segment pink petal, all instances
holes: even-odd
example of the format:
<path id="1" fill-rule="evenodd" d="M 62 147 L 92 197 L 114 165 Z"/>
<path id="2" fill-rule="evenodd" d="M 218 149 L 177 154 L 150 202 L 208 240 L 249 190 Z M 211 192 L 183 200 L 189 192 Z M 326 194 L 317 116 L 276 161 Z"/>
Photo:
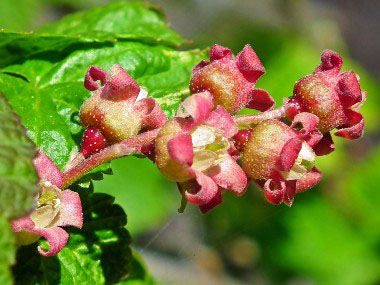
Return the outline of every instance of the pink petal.
<path id="1" fill-rule="evenodd" d="M 364 129 L 364 120 L 363 115 L 355 111 L 348 109 L 345 112 L 347 119 L 348 119 L 345 125 L 341 126 L 338 131 L 334 133 L 334 135 L 342 137 L 349 140 L 357 139 L 361 137 L 363 133 Z"/>
<path id="2" fill-rule="evenodd" d="M 334 151 L 335 150 L 335 146 L 330 133 L 328 132 L 323 135 L 323 137 L 313 148 L 314 151 L 317 156 L 321 156 L 326 155 Z"/>
<path id="3" fill-rule="evenodd" d="M 104 70 L 99 67 L 95 66 L 91 66 L 87 71 L 85 77 L 84 86 L 87 90 L 92 91 L 94 91 L 98 89 L 99 87 L 96 81 L 100 80 L 101 81 L 101 85 L 104 85 L 106 81 L 106 78 L 107 74 Z"/>
<path id="4" fill-rule="evenodd" d="M 146 129 L 148 130 L 158 128 L 162 126 L 166 121 L 166 117 L 163 111 L 157 101 L 152 98 L 145 98 L 143 99 L 138 101 L 135 105 L 134 109 L 138 111 L 142 116 L 142 129 Z"/>
<path id="5" fill-rule="evenodd" d="M 188 182 L 181 183 L 186 190 L 184 194 L 186 198 L 189 202 L 197 205 L 201 205 L 209 203 L 214 198 L 218 191 L 218 187 L 212 179 L 201 172 L 194 170 L 193 171 L 196 177 L 197 178 Z"/>
<path id="6" fill-rule="evenodd" d="M 168 151 L 171 158 L 181 163 L 185 164 L 189 166 L 192 165 L 193 161 L 194 154 L 193 150 L 192 139 L 191 135 L 187 133 L 182 133 L 169 140 L 167 145 L 168 147 Z"/>
<path id="7" fill-rule="evenodd" d="M 260 60 L 252 48 L 248 43 L 243 49 L 236 57 L 236 62 L 237 66 L 240 71 L 249 82 L 254 83 L 265 73 L 265 69 Z"/>
<path id="8" fill-rule="evenodd" d="M 250 90 L 250 100 L 247 105 L 247 108 L 258 110 L 263 112 L 269 110 L 273 108 L 275 104 L 274 100 L 266 90 L 262 89 L 255 88 Z"/>
<path id="9" fill-rule="evenodd" d="M 69 234 L 66 231 L 59 227 L 52 227 L 54 228 L 42 229 L 34 229 L 31 231 L 42 236 L 48 241 L 49 245 L 49 250 L 47 251 L 43 250 L 40 246 L 38 246 L 38 250 L 41 255 L 46 256 L 53 256 L 59 253 L 65 245 L 66 245 L 69 238 Z"/>
<path id="10" fill-rule="evenodd" d="M 246 175 L 240 166 L 229 156 L 216 167 L 213 167 L 208 174 L 219 186 L 232 192 L 239 197 L 245 193 L 247 186 L 247 179 Z"/>
<path id="11" fill-rule="evenodd" d="M 220 45 L 216 44 L 212 47 L 212 48 L 209 53 L 211 63 L 212 62 L 216 60 L 219 60 L 223 58 L 228 59 L 232 59 L 232 54 L 231 50 Z"/>
<path id="12" fill-rule="evenodd" d="M 289 140 L 285 143 L 285 144 L 281 151 L 278 162 L 277 166 L 279 170 L 289 172 L 293 166 L 297 158 L 302 147 L 302 142 L 303 141 L 298 138 L 293 138 Z"/>
<path id="13" fill-rule="evenodd" d="M 59 188 L 62 186 L 63 182 L 63 175 L 62 173 L 50 158 L 41 150 L 39 150 L 36 156 L 33 160 L 33 163 L 38 175 L 41 181 L 42 180 L 46 180 L 50 182 Z"/>
<path id="14" fill-rule="evenodd" d="M 222 106 L 218 106 L 215 110 L 210 113 L 208 117 L 203 123 L 204 124 L 224 131 L 224 135 L 226 138 L 230 138 L 235 135 L 238 131 L 238 128 L 232 117 L 230 115 Z"/>
<path id="15" fill-rule="evenodd" d="M 263 187 L 264 194 L 266 199 L 269 203 L 277 205 L 282 203 L 284 196 L 286 185 L 285 181 L 280 181 L 276 182 L 276 181 L 272 179 L 269 179 L 264 182 Z M 260 186 L 263 183 L 259 183 Z"/>
<path id="16" fill-rule="evenodd" d="M 220 190 L 219 188 L 219 190 L 215 196 L 212 199 L 209 203 L 205 204 L 199 206 L 199 208 L 202 214 L 205 214 L 223 202 L 222 198 L 222 194 Z"/>
<path id="17" fill-rule="evenodd" d="M 82 140 L 81 152 L 84 156 L 86 158 L 97 152 L 98 152 L 108 146 L 109 144 L 108 142 L 100 130 L 94 127 L 88 127 L 84 133 Z"/>
<path id="18" fill-rule="evenodd" d="M 59 217 L 59 221 L 57 222 L 57 226 L 73 226 L 79 228 L 81 228 L 83 224 L 83 215 L 81 201 L 78 193 L 70 190 L 66 190 L 62 192 L 62 199 L 61 201 L 63 205 Z"/>
<path id="19" fill-rule="evenodd" d="M 316 68 L 315 72 L 327 71 L 331 70 L 334 74 L 337 74 L 340 70 L 343 64 L 343 61 L 341 56 L 337 53 L 333 51 L 329 50 L 324 50 L 321 56 L 321 64 Z"/>
<path id="20" fill-rule="evenodd" d="M 312 131 L 305 136 L 302 136 L 303 140 L 305 140 L 308 144 L 310 146 L 313 148 L 315 146 L 323 139 L 323 135 L 318 129 L 314 129 L 316 130 Z"/>
<path id="21" fill-rule="evenodd" d="M 339 96 L 341 102 L 344 107 L 347 108 L 361 101 L 362 100 L 362 96 L 360 86 L 357 78 L 355 73 L 351 71 L 349 72 L 345 72 L 341 74 L 340 75 L 338 83 L 336 87 L 336 90 Z"/>
<path id="22" fill-rule="evenodd" d="M 317 184 L 318 183 L 319 183 L 322 178 L 322 174 L 320 170 L 318 168 L 314 167 L 310 172 L 306 173 L 302 179 L 297 180 L 296 185 L 296 193 L 300 193 L 305 191 L 311 188 Z"/>
<path id="23" fill-rule="evenodd" d="M 199 123 L 203 121 L 208 117 L 214 106 L 213 104 L 212 97 L 210 93 L 206 91 L 206 92 L 199 93 L 192 95 L 185 99 L 185 101 L 181 105 L 178 111 L 177 116 L 181 117 L 185 117 L 189 114 L 193 119 L 194 123 Z M 184 108 L 185 112 L 181 109 Z"/>
<path id="24" fill-rule="evenodd" d="M 13 232 L 17 232 L 24 231 L 24 230 L 28 231 L 32 230 L 35 226 L 35 225 L 30 216 L 26 216 L 19 219 L 11 221 L 11 227 Z"/>
<path id="25" fill-rule="evenodd" d="M 119 65 L 115 63 L 112 67 L 106 79 L 106 87 L 105 91 L 106 96 L 110 96 L 114 100 L 124 100 L 128 99 L 132 97 L 137 97 L 140 91 L 140 88 L 136 81 Z"/>
<path id="26" fill-rule="evenodd" d="M 192 73 L 193 75 L 204 67 L 208 65 L 210 63 L 208 62 L 209 61 L 204 60 L 200 61 L 192 70 Z"/>
<path id="27" fill-rule="evenodd" d="M 307 134 L 315 130 L 317 127 L 319 123 L 319 119 L 318 116 L 315 115 L 307 112 L 303 112 L 298 114 L 294 117 L 291 127 L 294 128 L 297 124 L 301 124 L 302 126 L 302 128 L 300 132 L 304 134 Z"/>

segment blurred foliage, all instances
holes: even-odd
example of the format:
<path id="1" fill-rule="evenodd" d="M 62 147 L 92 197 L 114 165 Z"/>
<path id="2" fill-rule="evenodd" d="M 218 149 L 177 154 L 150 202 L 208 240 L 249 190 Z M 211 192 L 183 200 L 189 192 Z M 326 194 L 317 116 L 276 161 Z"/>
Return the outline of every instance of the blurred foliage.
<path id="1" fill-rule="evenodd" d="M 266 283 L 283 283 L 297 281 L 321 284 L 378 284 L 380 280 L 380 214 L 378 207 L 380 200 L 380 128 L 378 116 L 380 86 L 359 64 L 351 60 L 343 41 L 334 46 L 323 44 L 331 41 L 318 42 L 309 35 L 299 33 L 294 27 L 283 27 L 232 16 L 230 10 L 195 35 L 193 46 L 206 47 L 216 43 L 227 45 L 237 52 L 247 43 L 251 43 L 264 63 L 267 73 L 259 81 L 257 86 L 266 89 L 275 97 L 277 104 L 281 104 L 282 98 L 290 96 L 296 80 L 313 71 L 320 61 L 319 56 L 324 48 L 337 48 L 344 58 L 344 70 L 354 69 L 360 76 L 362 88 L 368 92 L 369 98 L 362 110 L 366 120 L 366 133 L 360 141 L 348 142 L 336 137 L 337 150 L 328 156 L 318 158 L 318 165 L 324 172 L 324 178 L 321 184 L 308 192 L 297 196 L 292 207 L 270 205 L 266 203 L 260 190 L 253 185 L 241 199 L 226 194 L 225 203 L 200 220 L 205 224 L 205 242 L 217 251 L 224 261 L 225 271 L 246 283 L 252 283 L 256 276 L 261 276 Z M 95 190 L 116 196 L 116 202 L 121 205 L 128 214 L 128 228 L 134 238 L 146 232 L 159 228 L 179 206 L 180 198 L 174 184 L 165 181 L 150 161 L 129 157 L 118 160 L 113 163 L 114 176 L 95 183 Z M 30 30 L 42 22 L 41 17 L 49 18 L 46 13 L 46 7 L 64 7 L 74 10 L 87 6 L 96 5 L 98 1 L 46 0 L 1 0 L 0 5 L 0 28 L 19 30 Z M 340 35 L 319 29 L 318 34 L 340 39 Z M 149 284 L 150 281 L 139 281 L 135 284 Z M 36 8 L 27 10 L 25 3 Z M 237 258 L 244 252 L 244 260 Z M 13 18 L 14 10 L 19 12 Z"/>

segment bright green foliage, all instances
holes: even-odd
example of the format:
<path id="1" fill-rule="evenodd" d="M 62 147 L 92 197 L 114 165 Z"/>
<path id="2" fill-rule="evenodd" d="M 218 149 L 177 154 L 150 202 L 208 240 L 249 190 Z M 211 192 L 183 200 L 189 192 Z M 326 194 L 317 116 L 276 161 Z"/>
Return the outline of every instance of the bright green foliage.
<path id="1" fill-rule="evenodd" d="M 130 273 L 130 268 L 131 250 L 129 246 L 131 240 L 127 230 L 124 228 L 127 222 L 125 213 L 120 206 L 113 204 L 114 198 L 106 194 L 98 193 L 93 193 L 92 183 L 88 186 L 78 186 L 71 188 L 80 194 L 83 208 L 84 208 L 84 225 L 82 229 L 69 228 L 70 239 L 68 243 L 64 248 L 57 256 L 45 258 L 36 253 L 36 244 L 26 247 L 21 248 L 17 257 L 17 265 L 15 269 L 16 284 L 33 284 L 42 282 L 65 284 L 115 284 Z M 42 247 L 47 247 L 47 242 L 42 240 L 39 242 Z"/>
<path id="2" fill-rule="evenodd" d="M 9 271 L 9 266 L 14 263 L 14 255 L 15 251 L 14 244 L 14 237 L 12 232 L 8 221 L 5 217 L 1 216 L 0 219 L 0 228 L 1 232 L 0 239 L 0 249 L 1 247 L 0 256 L 0 284 L 12 284 L 11 279 L 12 281 L 11 275 Z"/>

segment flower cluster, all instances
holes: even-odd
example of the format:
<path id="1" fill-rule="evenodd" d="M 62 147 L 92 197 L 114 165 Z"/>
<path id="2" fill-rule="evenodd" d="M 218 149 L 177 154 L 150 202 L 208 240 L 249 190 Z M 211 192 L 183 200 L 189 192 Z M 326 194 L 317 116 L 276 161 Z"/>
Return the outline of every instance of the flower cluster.
<path id="1" fill-rule="evenodd" d="M 284 101 L 283 106 L 273 110 L 275 102 L 266 90 L 254 88 L 255 83 L 266 72 L 258 57 L 250 45 L 246 45 L 242 51 L 234 57 L 231 50 L 216 44 L 210 51 L 210 61 L 202 61 L 193 68 L 190 84 L 190 94 L 180 106 L 175 117 L 168 120 L 158 103 L 119 65 L 114 65 L 109 73 L 98 67 L 90 67 L 85 76 L 84 87 L 94 93 L 83 104 L 80 111 L 81 124 L 85 129 L 80 152 L 67 164 L 62 173 L 44 153 L 40 151 L 34 162 L 40 181 L 40 191 L 36 199 L 37 207 L 30 215 L 12 222 L 12 226 L 21 244 L 29 244 L 43 235 L 51 245 L 49 250 L 38 249 L 42 255 L 49 256 L 58 253 L 67 242 L 69 236 L 62 226 L 82 227 L 82 209 L 78 194 L 65 188 L 102 163 L 137 152 L 142 153 L 156 164 L 160 172 L 170 180 L 176 182 L 183 199 L 182 207 L 188 202 L 197 205 L 203 214 L 222 203 L 222 194 L 228 190 L 239 197 L 244 194 L 251 180 L 263 189 L 264 196 L 269 203 L 292 205 L 296 194 L 310 189 L 322 179 L 322 173 L 315 165 L 316 156 L 327 155 L 335 149 L 330 132 L 337 128 L 335 135 L 351 140 L 362 136 L 364 125 L 363 116 L 358 112 L 366 98 L 366 93 L 360 89 L 358 76 L 353 72 L 340 72 L 343 62 L 337 53 L 327 50 L 322 53 L 321 63 L 312 74 L 301 78 L 295 85 L 293 95 Z M 259 114 L 245 115 L 237 114 L 243 107 L 259 110 Z"/>

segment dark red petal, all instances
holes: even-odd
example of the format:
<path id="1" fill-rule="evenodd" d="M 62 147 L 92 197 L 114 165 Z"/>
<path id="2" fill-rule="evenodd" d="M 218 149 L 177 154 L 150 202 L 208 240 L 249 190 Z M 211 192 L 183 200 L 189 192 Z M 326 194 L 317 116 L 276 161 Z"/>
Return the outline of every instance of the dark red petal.
<path id="1" fill-rule="evenodd" d="M 347 108 L 361 101 L 362 99 L 362 95 L 359 83 L 355 73 L 351 71 L 349 72 L 345 72 L 341 74 L 340 73 L 340 78 L 337 84 L 336 89 L 337 92 L 339 96 L 341 102 L 344 107 Z"/>
<path id="2" fill-rule="evenodd" d="M 214 208 L 219 205 L 223 202 L 221 190 L 219 189 L 215 196 L 214 196 L 210 202 L 199 206 L 199 208 L 202 214 L 205 214 Z"/>
<path id="3" fill-rule="evenodd" d="M 193 75 L 204 67 L 208 65 L 210 63 L 208 62 L 209 61 L 204 60 L 200 61 L 192 70 L 192 73 Z"/>
<path id="4" fill-rule="evenodd" d="M 305 136 L 303 136 L 303 140 L 305 140 L 308 144 L 310 146 L 313 148 L 314 147 L 323 139 L 323 135 L 318 129 L 314 129 L 316 130 L 310 132 L 310 133 Z"/>
<path id="5" fill-rule="evenodd" d="M 204 124 L 221 130 L 224 131 L 224 135 L 226 138 L 230 138 L 235 135 L 238 131 L 238 128 L 232 117 L 230 115 L 222 106 L 218 106 L 215 110 L 211 112 L 207 118 L 203 123 Z"/>
<path id="6" fill-rule="evenodd" d="M 317 156 L 321 156 L 326 155 L 334 151 L 335 150 L 335 146 L 331 136 L 330 132 L 323 134 L 323 136 L 322 138 L 313 148 L 314 151 Z"/>
<path id="7" fill-rule="evenodd" d="M 357 139 L 361 137 L 363 133 L 364 129 L 364 117 L 359 113 L 355 111 L 348 109 L 345 111 L 346 117 L 347 115 L 347 120 L 346 124 L 338 128 L 339 129 L 338 131 L 334 133 L 334 135 L 342 137 L 349 140 Z"/>
<path id="8" fill-rule="evenodd" d="M 293 138 L 289 140 L 285 143 L 285 144 L 281 151 L 278 161 L 277 167 L 280 171 L 284 171 L 289 172 L 293 166 L 297 158 L 302 147 L 302 145 L 303 141 L 301 139 L 297 138 Z"/>
<path id="9" fill-rule="evenodd" d="M 107 88 L 105 92 L 107 96 L 110 96 L 114 100 L 124 100 L 128 99 L 132 97 L 137 97 L 140 91 L 140 88 L 136 81 L 119 65 L 115 63 L 112 67 L 106 79 L 106 86 Z"/>
<path id="10" fill-rule="evenodd" d="M 259 78 L 265 73 L 265 69 L 260 60 L 252 48 L 248 43 L 238 55 L 237 55 L 235 60 L 238 68 L 240 71 L 248 81 L 252 83 L 256 83 Z"/>
<path id="11" fill-rule="evenodd" d="M 211 63 L 212 62 L 216 60 L 219 60 L 223 58 L 228 59 L 232 59 L 232 54 L 231 50 L 220 45 L 216 44 L 212 47 L 212 48 L 209 53 Z"/>
<path id="12" fill-rule="evenodd" d="M 193 119 L 196 124 L 204 121 L 208 117 L 214 106 L 212 99 L 212 97 L 210 93 L 206 91 L 206 92 L 199 93 L 192 95 L 186 99 L 181 105 L 176 115 L 180 117 L 185 117 L 189 114 Z"/>
<path id="13" fill-rule="evenodd" d="M 315 72 L 326 71 L 330 70 L 334 72 L 334 73 L 338 73 L 343 65 L 343 61 L 341 56 L 337 53 L 333 51 L 329 50 L 324 50 L 321 56 L 321 64 L 316 68 Z"/>
<path id="14" fill-rule="evenodd" d="M 106 139 L 99 129 L 98 129 L 94 127 L 88 127 L 84 133 L 82 140 L 81 152 L 86 158 L 90 156 L 95 153 L 96 153 L 105 148 L 109 145 L 108 141 Z"/>
<path id="15" fill-rule="evenodd" d="M 286 188 L 286 184 L 285 181 L 276 181 L 272 179 L 269 179 L 264 182 L 263 186 L 264 194 L 266 199 L 269 203 L 277 205 L 282 203 L 283 201 Z M 261 184 L 263 183 L 259 183 L 259 185 Z"/>
<path id="16" fill-rule="evenodd" d="M 305 191 L 311 188 L 317 184 L 318 183 L 319 183 L 322 178 L 322 174 L 320 170 L 318 168 L 314 167 L 310 172 L 306 173 L 302 179 L 297 180 L 296 185 L 296 193 L 304 192 Z"/>
<path id="17" fill-rule="evenodd" d="M 143 146 L 141 149 L 141 153 L 142 153 L 149 159 L 154 162 L 155 162 L 155 142 L 148 144 Z"/>
<path id="18" fill-rule="evenodd" d="M 101 81 L 101 85 L 104 85 L 106 81 L 106 77 L 107 75 L 106 71 L 105 71 L 99 67 L 95 66 L 91 66 L 87 71 L 85 76 L 84 85 L 85 88 L 90 91 L 94 91 L 98 89 L 99 87 L 97 82 L 95 82 L 99 80 Z"/>
<path id="19" fill-rule="evenodd" d="M 168 146 L 168 150 L 170 157 L 180 163 L 186 164 L 186 165 L 190 166 L 193 162 L 194 153 L 193 151 L 192 138 L 190 134 L 186 133 L 182 133 L 169 140 L 167 146 Z"/>
<path id="20" fill-rule="evenodd" d="M 249 95 L 250 99 L 246 107 L 252 109 L 258 110 L 263 112 L 269 110 L 273 108 L 275 104 L 274 100 L 266 90 L 262 89 L 255 88 L 251 90 Z"/>
<path id="21" fill-rule="evenodd" d="M 161 127 L 166 121 L 167 120 L 165 115 L 162 109 L 158 103 L 157 102 L 157 101 L 152 98 L 145 98 L 143 99 L 138 101 L 135 105 L 134 109 L 141 113 L 142 119 L 142 124 L 141 129 L 145 130 L 149 130 Z"/>
<path id="22" fill-rule="evenodd" d="M 294 118 L 291 125 L 292 129 L 293 128 L 298 124 L 301 124 L 302 126 L 302 130 L 301 128 L 300 132 L 305 135 L 315 130 L 318 125 L 319 121 L 319 118 L 315 115 L 307 112 L 304 112 L 297 114 Z"/>
<path id="23" fill-rule="evenodd" d="M 244 149 L 253 131 L 252 129 L 248 129 L 244 130 L 241 130 L 233 137 L 234 145 L 237 149 L 238 151 L 242 152 Z"/>
<path id="24" fill-rule="evenodd" d="M 41 150 L 39 150 L 36 156 L 33 160 L 33 163 L 38 175 L 40 180 L 46 180 L 50 182 L 59 188 L 62 186 L 63 182 L 63 175 L 62 173 L 50 158 Z"/>
<path id="25" fill-rule="evenodd" d="M 183 183 L 186 190 L 184 194 L 186 198 L 189 202 L 197 205 L 201 205 L 209 203 L 216 195 L 218 191 L 218 187 L 216 183 L 212 179 L 201 172 L 193 170 L 194 174 L 195 174 L 196 178 L 188 182 Z"/>
<path id="26" fill-rule="evenodd" d="M 296 180 L 292 180 L 290 181 L 286 181 L 286 187 L 285 189 L 283 202 L 288 206 L 290 207 L 292 204 L 293 203 L 296 192 L 296 185 L 297 181 Z"/>

